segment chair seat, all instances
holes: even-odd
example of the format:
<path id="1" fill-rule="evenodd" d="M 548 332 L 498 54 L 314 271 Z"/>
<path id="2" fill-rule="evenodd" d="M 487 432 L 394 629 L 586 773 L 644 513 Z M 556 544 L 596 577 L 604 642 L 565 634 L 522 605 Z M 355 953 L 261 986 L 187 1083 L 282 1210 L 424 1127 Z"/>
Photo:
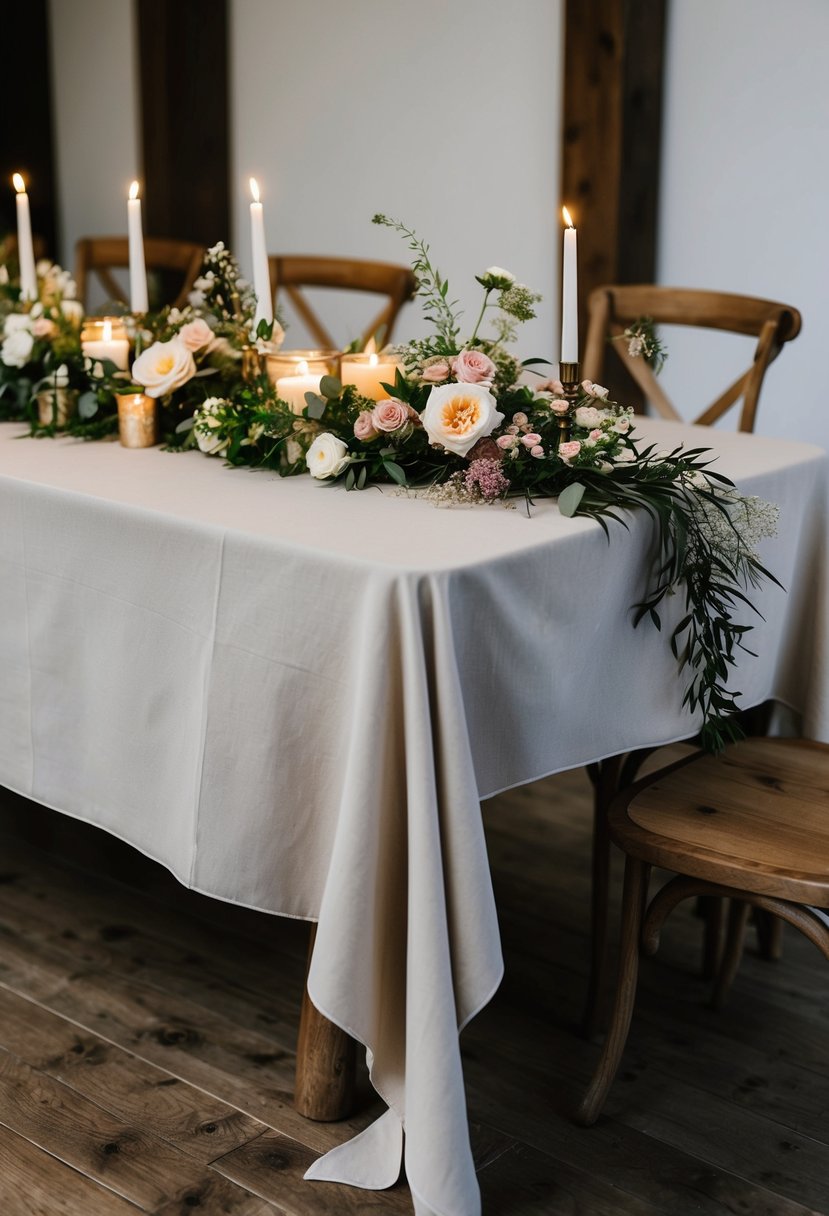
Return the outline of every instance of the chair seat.
<path id="1" fill-rule="evenodd" d="M 722 757 L 693 754 L 617 801 L 610 812 L 610 834 L 625 852 L 640 860 L 713 883 L 809 904 L 829 903 L 829 746 L 796 740 L 748 739 L 731 746 Z"/>

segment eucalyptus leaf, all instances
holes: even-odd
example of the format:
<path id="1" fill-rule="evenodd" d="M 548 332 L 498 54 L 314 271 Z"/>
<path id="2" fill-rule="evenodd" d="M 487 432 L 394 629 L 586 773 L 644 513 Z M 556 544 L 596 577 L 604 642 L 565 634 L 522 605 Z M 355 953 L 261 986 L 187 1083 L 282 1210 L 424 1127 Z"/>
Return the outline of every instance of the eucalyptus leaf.
<path id="1" fill-rule="evenodd" d="M 394 461 L 388 460 L 383 461 L 383 467 L 393 481 L 399 485 L 404 487 L 407 483 L 407 477 L 404 469 L 399 464 Z"/>
<path id="2" fill-rule="evenodd" d="M 77 408 L 79 417 L 83 419 L 88 419 L 93 417 L 98 412 L 99 404 L 96 393 L 92 391 L 85 391 L 79 396 Z"/>
<path id="3" fill-rule="evenodd" d="M 313 392 L 309 391 L 304 394 L 306 403 L 306 414 L 309 419 L 320 419 L 323 415 L 327 406 L 327 402 L 324 398 Z"/>
<path id="4" fill-rule="evenodd" d="M 337 377 L 329 375 L 324 375 L 320 381 L 320 394 L 328 400 L 335 400 L 341 395 L 343 388 L 342 384 Z"/>
<path id="5" fill-rule="evenodd" d="M 191 430 L 194 426 L 196 421 L 195 417 L 189 417 L 182 420 L 175 428 L 175 433 L 185 433 Z"/>
<path id="6" fill-rule="evenodd" d="M 566 517 L 573 517 L 576 513 L 587 488 L 581 483 L 574 482 L 567 486 L 561 493 L 558 498 L 558 504 L 560 513 Z"/>

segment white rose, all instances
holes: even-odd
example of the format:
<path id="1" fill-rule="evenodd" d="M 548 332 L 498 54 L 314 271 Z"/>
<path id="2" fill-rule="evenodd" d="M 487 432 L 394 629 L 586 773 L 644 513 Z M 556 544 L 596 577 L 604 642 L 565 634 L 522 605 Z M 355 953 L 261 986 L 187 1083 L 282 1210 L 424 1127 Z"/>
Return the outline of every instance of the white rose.
<path id="1" fill-rule="evenodd" d="M 30 331 L 31 325 L 29 314 L 11 313 L 5 319 L 3 333 L 7 337 L 14 333 L 21 331 Z"/>
<path id="2" fill-rule="evenodd" d="M 431 443 L 438 443 L 448 450 L 460 456 L 465 456 L 479 439 L 489 435 L 505 416 L 498 411 L 496 399 L 489 390 L 478 384 L 441 384 L 432 388 L 425 408 L 421 416 L 421 421 Z"/>
<path id="3" fill-rule="evenodd" d="M 75 299 L 64 299 L 60 305 L 61 311 L 66 318 L 76 327 L 80 327 L 84 314 L 83 306 L 81 302 Z"/>
<path id="4" fill-rule="evenodd" d="M 31 355 L 34 342 L 33 335 L 26 329 L 21 328 L 11 332 L 4 340 L 0 349 L 0 358 L 5 365 L 21 368 L 27 363 Z"/>
<path id="5" fill-rule="evenodd" d="M 320 479 L 339 476 L 351 461 L 346 443 L 329 433 L 323 433 L 316 437 L 309 448 L 306 457 L 306 461 L 309 471 L 313 477 Z"/>
<path id="6" fill-rule="evenodd" d="M 175 390 L 192 378 L 196 370 L 193 355 L 179 339 L 175 337 L 168 342 L 155 342 L 135 360 L 132 370 L 132 378 L 144 387 L 148 396 L 158 398 Z"/>
<path id="7" fill-rule="evenodd" d="M 227 436 L 223 436 L 217 432 L 221 424 L 219 419 L 214 416 L 202 417 L 195 426 L 196 439 L 199 448 L 203 453 L 211 455 L 222 455 L 228 448 L 230 440 Z"/>
<path id="8" fill-rule="evenodd" d="M 607 415 L 598 408 L 589 406 L 581 406 L 576 409 L 574 413 L 574 421 L 576 426 L 590 430 L 597 428 Z"/>
<path id="9" fill-rule="evenodd" d="M 615 463 L 626 463 L 634 461 L 637 458 L 635 453 L 630 447 L 624 447 L 613 458 Z"/>

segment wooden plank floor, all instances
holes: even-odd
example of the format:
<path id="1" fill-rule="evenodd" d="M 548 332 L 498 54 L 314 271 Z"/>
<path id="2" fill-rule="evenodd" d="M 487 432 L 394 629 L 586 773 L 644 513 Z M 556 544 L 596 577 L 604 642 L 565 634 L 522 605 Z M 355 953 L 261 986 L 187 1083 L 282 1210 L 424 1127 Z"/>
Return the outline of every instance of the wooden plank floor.
<path id="1" fill-rule="evenodd" d="M 346 1124 L 309 1124 L 290 1105 L 307 926 L 237 910 L 182 890 L 163 870 L 100 833 L 6 794 L 0 804 L 0 1216 L 185 1216 L 344 1216 L 348 1213 L 410 1213 L 406 1183 L 377 1194 L 301 1180 L 314 1157 L 366 1125 L 381 1109 L 362 1077 L 358 1111 Z M 501 796 L 484 807 L 507 964 L 507 978 L 493 1002 L 465 1032 L 461 1044 L 485 1216 L 804 1216 L 829 1210 L 829 970 L 809 943 L 787 930 L 782 963 L 764 963 L 750 949 L 726 1012 L 713 1014 L 697 972 L 702 933 L 689 909 L 670 921 L 659 957 L 645 962 L 630 1046 L 604 1115 L 593 1130 L 577 1129 L 568 1119 L 599 1051 L 575 1033 L 585 989 L 590 807 L 587 779 L 579 771 Z"/>

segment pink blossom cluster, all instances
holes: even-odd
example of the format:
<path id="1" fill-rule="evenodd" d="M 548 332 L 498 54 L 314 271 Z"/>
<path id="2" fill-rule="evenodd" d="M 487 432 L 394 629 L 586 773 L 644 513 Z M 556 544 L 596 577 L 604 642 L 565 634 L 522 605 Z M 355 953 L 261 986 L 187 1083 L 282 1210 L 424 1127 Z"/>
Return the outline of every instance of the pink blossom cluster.
<path id="1" fill-rule="evenodd" d="M 421 372 L 422 381 L 433 384 L 440 384 L 452 377 L 459 383 L 471 383 L 478 384 L 487 389 L 492 387 L 497 371 L 495 363 L 483 352 L 474 349 L 461 351 L 458 355 L 444 358 L 435 358 L 428 361 Z"/>
<path id="2" fill-rule="evenodd" d="M 420 415 L 409 405 L 393 397 L 378 401 L 373 410 L 361 411 L 354 423 L 353 432 L 358 440 L 365 442 L 372 440 L 382 433 L 391 434 L 398 432 L 410 424 L 417 426 L 421 424 Z"/>
<path id="3" fill-rule="evenodd" d="M 493 500 L 503 495 L 510 487 L 510 480 L 503 474 L 500 461 L 486 458 L 472 460 L 464 475 L 464 483 L 467 491 L 472 492 L 479 491 L 483 498 L 487 500 Z"/>
<path id="4" fill-rule="evenodd" d="M 522 446 L 529 450 L 531 456 L 538 458 L 544 458 L 545 452 L 541 440 L 541 436 L 533 431 L 527 415 L 522 412 L 517 412 L 513 417 L 512 423 L 505 429 L 505 433 L 497 438 L 497 445 L 505 452 L 515 452 L 518 447 Z"/>

